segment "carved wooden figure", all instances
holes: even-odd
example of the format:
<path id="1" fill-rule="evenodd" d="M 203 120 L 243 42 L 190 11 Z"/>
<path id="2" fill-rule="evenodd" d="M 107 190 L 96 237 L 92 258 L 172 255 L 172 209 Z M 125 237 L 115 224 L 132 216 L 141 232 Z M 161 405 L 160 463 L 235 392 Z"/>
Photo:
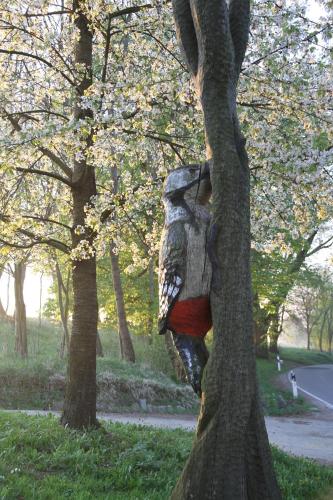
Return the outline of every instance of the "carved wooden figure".
<path id="1" fill-rule="evenodd" d="M 163 334 L 168 330 L 172 331 L 173 340 L 184 365 L 188 380 L 197 394 L 201 397 L 201 379 L 203 370 L 208 358 L 208 353 L 204 340 L 206 334 L 212 325 L 209 297 L 212 276 L 211 263 L 208 257 L 208 237 L 210 214 L 207 206 L 211 192 L 208 163 L 198 165 L 190 165 L 181 167 L 171 172 L 166 179 L 163 197 L 163 201 L 165 209 L 165 223 L 161 241 L 159 273 L 159 298 L 160 302 L 159 323 L 159 333 Z"/>

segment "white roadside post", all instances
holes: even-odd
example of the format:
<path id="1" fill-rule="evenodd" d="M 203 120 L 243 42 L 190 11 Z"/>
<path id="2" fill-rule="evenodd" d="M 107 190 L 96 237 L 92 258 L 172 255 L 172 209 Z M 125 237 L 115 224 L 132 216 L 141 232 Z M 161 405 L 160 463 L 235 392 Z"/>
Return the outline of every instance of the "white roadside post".
<path id="1" fill-rule="evenodd" d="M 292 385 L 293 393 L 293 397 L 296 398 L 298 397 L 298 390 L 296 380 L 296 376 L 294 372 L 295 371 L 291 371 L 290 373 L 290 377 Z"/>
<path id="2" fill-rule="evenodd" d="M 279 372 L 281 371 L 281 367 L 283 362 L 283 360 L 281 360 L 279 355 L 276 356 L 277 363 L 277 367 Z"/>

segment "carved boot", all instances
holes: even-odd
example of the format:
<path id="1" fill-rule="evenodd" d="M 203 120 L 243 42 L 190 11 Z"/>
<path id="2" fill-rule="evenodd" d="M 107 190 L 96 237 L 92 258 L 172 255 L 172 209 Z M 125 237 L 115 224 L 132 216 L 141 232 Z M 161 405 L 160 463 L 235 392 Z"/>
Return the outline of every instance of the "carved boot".
<path id="1" fill-rule="evenodd" d="M 192 386 L 196 394 L 201 398 L 201 382 L 203 371 L 208 359 L 209 354 L 203 338 L 180 334 L 172 333 L 173 341 L 176 348 L 182 360 L 184 366 L 188 381 Z"/>

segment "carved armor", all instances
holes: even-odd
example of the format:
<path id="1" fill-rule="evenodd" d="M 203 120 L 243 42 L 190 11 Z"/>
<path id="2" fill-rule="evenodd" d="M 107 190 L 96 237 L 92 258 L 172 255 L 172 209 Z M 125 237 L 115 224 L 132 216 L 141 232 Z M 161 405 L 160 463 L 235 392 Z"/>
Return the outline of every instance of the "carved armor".
<path id="1" fill-rule="evenodd" d="M 212 325 L 209 298 L 212 271 L 208 253 L 208 235 L 210 216 L 207 206 L 211 192 L 211 186 L 209 176 L 209 164 L 200 165 L 190 165 L 181 167 L 171 172 L 166 179 L 163 197 L 163 201 L 165 209 L 165 223 L 161 241 L 159 275 L 159 296 L 160 302 L 159 325 L 159 333 L 163 334 L 168 330 L 172 331 L 173 340 L 184 365 L 188 379 L 197 394 L 201 396 L 201 382 L 202 372 L 208 358 L 208 352 L 203 339 Z"/>

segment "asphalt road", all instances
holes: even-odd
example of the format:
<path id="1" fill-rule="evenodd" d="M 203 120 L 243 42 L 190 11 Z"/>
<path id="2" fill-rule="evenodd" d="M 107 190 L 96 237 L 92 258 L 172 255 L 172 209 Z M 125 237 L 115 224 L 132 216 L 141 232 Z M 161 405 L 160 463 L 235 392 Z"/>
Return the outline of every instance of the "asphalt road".
<path id="1" fill-rule="evenodd" d="M 302 367 L 296 368 L 293 370 L 296 376 L 296 382 L 299 390 L 319 401 L 329 408 L 333 410 L 333 365 L 325 364 L 327 365 L 319 365 Z"/>

